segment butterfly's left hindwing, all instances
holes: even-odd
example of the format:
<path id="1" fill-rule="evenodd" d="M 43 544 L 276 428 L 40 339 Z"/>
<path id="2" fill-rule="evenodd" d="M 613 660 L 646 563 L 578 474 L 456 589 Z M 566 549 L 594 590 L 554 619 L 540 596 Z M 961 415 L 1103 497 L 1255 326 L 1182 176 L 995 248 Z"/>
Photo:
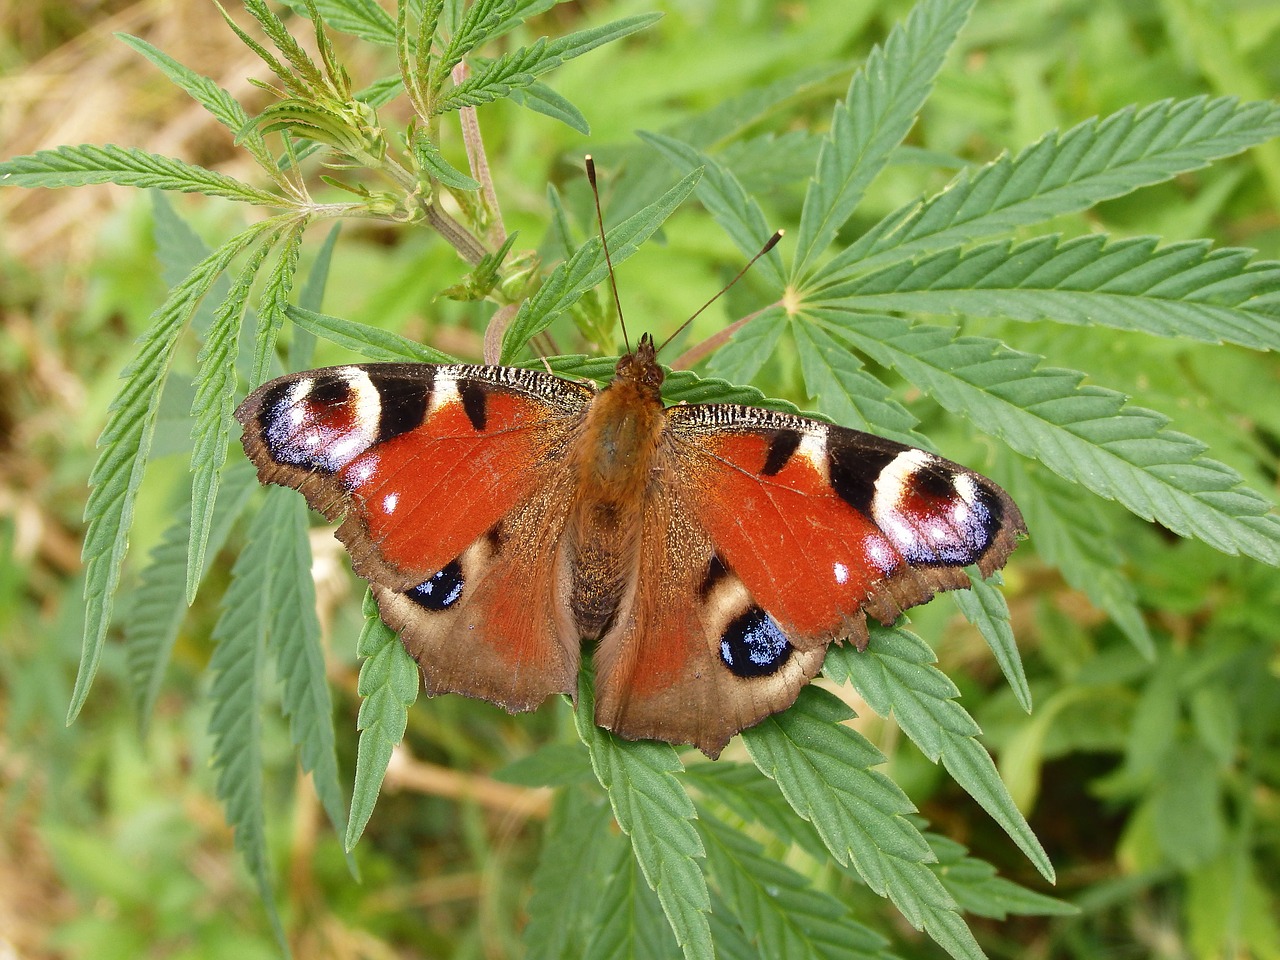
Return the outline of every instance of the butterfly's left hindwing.
<path id="1" fill-rule="evenodd" d="M 383 615 L 419 660 L 428 692 L 454 691 L 488 699 L 512 709 L 530 709 L 552 692 L 573 692 L 578 658 L 577 637 L 566 638 L 563 613 L 557 607 L 554 545 L 564 525 L 564 510 L 555 507 L 572 493 L 564 455 L 594 391 L 539 371 L 465 365 L 377 364 L 328 368 L 280 378 L 258 389 L 235 413 L 244 426 L 244 445 L 262 480 L 298 488 L 315 510 L 340 523 L 337 535 L 349 549 L 356 571 L 371 581 Z"/>

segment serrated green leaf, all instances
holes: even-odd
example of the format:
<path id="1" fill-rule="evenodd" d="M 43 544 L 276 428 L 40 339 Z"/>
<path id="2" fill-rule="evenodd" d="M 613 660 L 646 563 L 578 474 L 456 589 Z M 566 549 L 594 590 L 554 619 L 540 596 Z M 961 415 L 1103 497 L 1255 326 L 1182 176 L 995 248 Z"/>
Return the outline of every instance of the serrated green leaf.
<path id="1" fill-rule="evenodd" d="M 184 590 L 191 524 L 191 511 L 188 505 L 164 532 L 160 541 L 152 551 L 137 588 L 131 599 L 124 635 L 126 668 L 140 737 L 147 737 L 150 719 L 180 626 L 187 612 Z M 205 563 L 200 576 L 207 572 L 209 561 L 223 546 L 235 521 L 244 511 L 253 492 L 258 489 L 256 471 L 244 460 L 229 465 L 222 474 L 222 489 L 209 531 Z"/>
<path id="2" fill-rule="evenodd" d="M 818 860 L 826 859 L 826 847 L 811 824 L 796 817 L 777 784 L 752 765 L 721 760 L 713 764 L 697 764 L 686 769 L 684 776 L 686 783 L 705 799 L 720 804 L 747 822 L 758 824 L 782 841 L 796 845 Z"/>
<path id="3" fill-rule="evenodd" d="M 260 134 L 250 126 L 250 118 L 241 105 L 229 92 L 219 86 L 211 79 L 195 72 L 144 40 L 124 33 L 116 33 L 117 37 L 156 65 L 167 77 L 207 110 L 220 123 L 236 135 L 238 144 L 246 149 L 266 172 L 275 177 L 278 169 Z"/>
<path id="4" fill-rule="evenodd" d="M 531 87 L 536 77 L 602 45 L 644 29 L 659 19 L 661 14 L 641 14 L 619 19 L 606 24 L 581 30 L 553 40 L 544 37 L 527 47 L 522 47 L 484 65 L 475 73 L 437 100 L 432 109 L 434 115 L 488 102 L 507 96 L 515 89 Z"/>
<path id="5" fill-rule="evenodd" d="M 1021 463 L 999 471 L 996 477 L 1018 503 L 1029 529 L 1034 531 L 1036 552 L 1045 560 L 1058 568 L 1069 585 L 1083 593 L 1115 622 L 1139 651 L 1149 659 L 1154 659 L 1155 647 L 1150 631 L 1137 604 L 1135 588 L 1124 572 L 1124 558 L 1116 543 L 1116 534 L 1104 511 L 1079 509 L 1078 487 L 1043 469 Z"/>
<path id="6" fill-rule="evenodd" d="M 274 542 L 283 532 L 272 527 L 276 519 L 273 503 L 281 498 L 269 498 L 253 528 L 254 534 L 236 561 L 214 633 L 215 645 L 209 667 L 211 674 L 209 732 L 213 742 L 212 765 L 216 775 L 215 792 L 224 805 L 226 820 L 233 830 L 234 845 L 246 861 L 282 951 L 288 956 L 288 946 L 276 907 L 265 833 L 260 712 L 266 671 L 266 637 L 273 612 L 271 591 L 262 587 L 273 578 L 275 554 Z"/>
<path id="7" fill-rule="evenodd" d="M 163 191 L 153 190 L 148 193 L 151 201 L 153 221 L 152 233 L 155 245 L 155 257 L 160 266 L 160 276 L 167 287 L 172 288 L 181 284 L 192 270 L 212 252 L 207 244 L 176 211 L 167 195 Z M 192 315 L 188 324 L 202 338 L 212 324 L 217 305 L 224 300 L 230 290 L 230 283 L 225 273 L 218 275 Z M 181 412 L 184 418 L 189 414 L 188 403 Z"/>
<path id="8" fill-rule="evenodd" d="M 765 776 L 775 781 L 794 811 L 815 828 L 827 848 L 841 865 L 853 864 L 870 887 L 882 897 L 886 893 L 886 874 L 895 868 L 889 861 L 921 864 L 932 855 L 922 836 L 906 816 L 916 808 L 890 779 L 870 768 L 885 762 L 882 754 L 857 732 L 841 723 L 854 715 L 851 710 L 828 692 L 812 686 L 804 688 L 793 706 L 742 732 L 743 738 L 754 763 Z"/>
<path id="9" fill-rule="evenodd" d="M 580 742 L 569 743 L 552 742 L 543 745 L 532 753 L 521 756 L 493 772 L 492 777 L 499 781 L 527 787 L 556 787 L 595 781 L 589 755 Z"/>
<path id="10" fill-rule="evenodd" d="M 113 145 L 82 145 L 62 147 L 0 161 L 0 186 L 14 186 L 54 188 L 107 183 L 215 196 L 259 205 L 280 206 L 285 202 L 279 197 L 217 172 L 176 159 Z"/>
<path id="11" fill-rule="evenodd" d="M 616 854 L 613 870 L 599 897 L 591 927 L 593 932 L 583 955 L 584 960 L 668 960 L 675 955 L 678 948 L 672 937 L 671 928 L 665 923 L 659 898 L 646 884 L 634 856 L 623 846 Z"/>
<path id="12" fill-rule="evenodd" d="M 435 363 L 448 363 L 454 360 L 449 355 L 391 332 L 361 323 L 319 313 L 294 305 L 286 307 L 287 314 L 294 323 L 313 334 L 372 360 L 383 361 L 405 361 Z"/>
<path id="13" fill-rule="evenodd" d="M 473 50 L 511 30 L 525 19 L 554 5 L 550 0 L 477 0 L 466 5 L 456 4 L 455 9 L 462 13 L 451 30 L 448 19 L 444 30 L 452 35 L 436 70 L 439 76 L 447 75 L 460 60 Z"/>
<path id="14" fill-rule="evenodd" d="M 800 413 L 799 408 L 787 401 L 769 397 L 755 387 L 738 385 L 721 379 L 700 376 L 691 370 L 668 371 L 662 386 L 662 397 L 667 404 L 686 403 L 730 403 L 760 407 L 796 414 Z M 606 384 L 614 377 L 617 359 L 576 355 L 547 358 L 547 363 L 557 375 L 571 379 L 589 379 Z M 536 362 L 536 368 L 543 369 L 541 362 Z M 534 363 L 524 364 L 533 367 Z"/>
<path id="15" fill-rule="evenodd" d="M 316 312 L 322 305 L 333 254 L 341 228 L 339 223 L 333 225 L 319 249 L 298 297 L 298 308 Z M 315 335 L 298 324 L 290 339 L 287 362 L 290 370 L 304 369 L 311 364 L 311 357 L 314 349 Z"/>
<path id="16" fill-rule="evenodd" d="M 594 697 L 588 669 L 580 673 L 575 721 L 580 739 L 588 747 L 595 775 L 608 794 L 619 827 L 630 839 L 636 860 L 649 886 L 655 893 L 686 959 L 714 957 L 707 915 L 710 905 L 706 882 L 700 866 L 705 851 L 692 822 L 696 817 L 693 804 L 675 774 L 684 768 L 671 745 L 654 741 L 624 741 L 594 723 Z"/>
<path id="17" fill-rule="evenodd" d="M 950 679 L 933 665 L 936 659 L 931 648 L 915 635 L 901 628 L 873 628 L 872 640 L 866 651 L 859 652 L 846 645 L 829 649 L 823 672 L 835 682 L 850 682 L 876 713 L 887 718 L 891 711 L 902 729 L 933 763 L 941 762 L 950 774 L 1008 834 L 1047 880 L 1054 880 L 1053 865 L 1000 779 L 993 760 L 976 738 L 981 729 L 956 699 L 960 693 Z"/>
<path id="18" fill-rule="evenodd" d="M 892 397 L 890 389 L 867 371 L 856 354 L 821 328 L 810 324 L 794 324 L 793 329 L 807 394 L 818 401 L 819 408 L 836 423 L 919 446 L 923 440 L 913 432 L 918 420 Z"/>
<path id="19" fill-rule="evenodd" d="M 925 835 L 938 859 L 933 869 L 948 890 L 966 912 L 1001 920 L 1010 915 L 1074 916 L 1081 912 L 1074 905 L 1031 890 L 998 876 L 993 866 L 969 855 L 964 846 L 948 838 L 932 833 Z"/>
<path id="20" fill-rule="evenodd" d="M 853 919 L 847 907 L 784 864 L 765 855 L 760 845 L 739 831 L 730 828 L 704 810 L 699 810 L 697 825 L 707 851 L 708 866 L 717 882 L 717 890 L 761 957 L 865 960 L 885 957 L 886 940 Z"/>
<path id="21" fill-rule="evenodd" d="M 413 146 L 415 159 L 428 175 L 448 187 L 466 191 L 480 190 L 481 184 L 471 177 L 459 171 L 446 161 L 436 145 L 424 135 L 420 134 L 414 140 Z"/>
<path id="22" fill-rule="evenodd" d="M 773 305 L 762 310 L 736 331 L 731 339 L 713 355 L 708 365 L 708 370 L 712 375 L 733 382 L 750 382 L 771 358 L 779 340 L 790 324 L 786 312 L 781 306 Z"/>
<path id="23" fill-rule="evenodd" d="M 77 677 L 68 714 L 68 724 L 76 718 L 88 694 L 98 666 L 127 547 L 136 495 L 149 459 L 157 412 L 177 341 L 195 309 L 220 274 L 248 246 L 280 225 L 278 220 L 266 220 L 233 237 L 195 267 L 152 316 L 151 325 L 140 341 L 139 351 L 122 372 L 125 383 L 111 403 L 107 422 L 97 442 L 101 452 L 89 478 L 91 489 L 85 508 L 86 530 L 82 552 L 85 565 L 86 628 Z"/>
<path id="24" fill-rule="evenodd" d="M 1003 582 L 998 571 L 985 581 L 975 566 L 966 571 L 970 576 L 971 589 L 954 591 L 951 596 L 967 620 L 977 629 L 989 646 L 1018 703 L 1030 714 L 1032 708 L 1031 693 L 1013 633 L 1008 606 L 1003 594 L 997 587 Z"/>
<path id="25" fill-rule="evenodd" d="M 216 503 L 221 473 L 226 460 L 236 382 L 235 358 L 247 298 L 264 260 L 281 235 L 282 228 L 266 236 L 244 264 L 229 292 L 218 308 L 197 359 L 198 369 L 194 383 L 196 393 L 191 406 L 193 448 L 191 460 L 192 478 L 192 509 L 185 595 L 189 604 L 193 601 L 205 566 L 205 552 Z"/>
<path id="26" fill-rule="evenodd" d="M 1003 241 L 970 248 L 953 247 L 910 262 L 894 265 L 823 290 L 812 302 L 849 309 L 954 314 L 1104 326 L 1213 343 L 1231 342 L 1259 350 L 1280 350 L 1280 314 L 1275 310 L 1280 282 L 1280 261 L 1250 262 L 1253 251 L 1229 248 L 1214 250 L 1208 240 L 1158 245 L 1158 238 L 1144 237 L 1116 240 L 1097 234 L 1066 240 L 1053 235 L 1019 243 Z"/>
<path id="27" fill-rule="evenodd" d="M 1280 518 L 1268 513 L 1268 501 L 1242 485 L 1240 476 L 1228 466 L 1201 456 L 1205 445 L 1191 437 L 1166 429 L 1167 418 L 1153 411 L 1127 406 L 1123 395 L 1101 387 L 1079 384 L 1084 375 L 1070 370 L 1037 367 L 1042 358 L 1009 349 L 994 339 L 957 336 L 948 328 L 908 323 L 896 317 L 820 312 L 844 338 L 882 364 L 893 367 L 933 396 L 943 407 L 966 416 L 1023 455 L 1038 459 L 1056 473 L 1124 506 L 1144 519 L 1154 519 L 1181 536 L 1195 537 L 1228 554 L 1243 553 L 1272 564 L 1280 564 Z"/>
<path id="28" fill-rule="evenodd" d="M 906 20 L 895 25 L 883 47 L 875 46 L 861 69 L 854 76 L 843 101 L 837 104 L 804 200 L 790 275 L 795 284 L 801 287 L 816 258 L 824 252 L 853 213 L 869 185 L 910 130 L 949 51 L 972 10 L 973 0 L 924 0 L 915 6 Z"/>
<path id="29" fill-rule="evenodd" d="M 585 292 L 601 283 L 609 275 L 599 238 L 592 238 L 585 243 L 567 260 L 552 271 L 536 294 L 524 302 L 504 334 L 501 361 L 508 364 L 532 337 L 546 328 L 557 317 L 572 306 Z M 686 176 L 660 198 L 606 232 L 609 254 L 615 268 L 629 257 L 650 237 L 693 190 L 700 175 L 695 172 Z"/>
<path id="30" fill-rule="evenodd" d="M 283 690 L 282 705 L 303 771 L 312 774 L 314 788 L 338 837 L 347 835 L 347 814 L 338 772 L 333 715 L 317 613 L 305 501 L 284 488 L 269 489 L 270 527 L 276 532 L 272 545 L 273 568 L 268 590 L 272 605 L 268 643 Z M 354 860 L 348 862 L 354 874 Z"/>
<path id="31" fill-rule="evenodd" d="M 590 136 L 590 127 L 586 118 L 578 108 L 567 99 L 545 84 L 534 82 L 526 87 L 512 90 L 510 94 L 512 101 L 535 112 L 559 121 L 584 136 Z"/>
<path id="32" fill-rule="evenodd" d="M 286 318 L 290 296 L 296 276 L 302 238 L 310 218 L 301 218 L 284 235 L 277 260 L 265 282 L 260 297 L 253 363 L 250 375 L 250 390 L 255 389 L 265 381 L 272 362 L 275 358 L 275 345 L 278 333 Z"/>
<path id="33" fill-rule="evenodd" d="M 578 960 L 583 957 L 597 916 L 608 919 L 610 913 L 600 910 L 601 892 L 610 878 L 609 871 L 634 860 L 623 838 L 611 830 L 611 808 L 598 793 L 572 787 L 558 792 L 543 835 L 538 864 L 532 879 L 533 892 L 528 903 L 529 920 L 523 936 L 527 960 Z M 667 924 L 655 902 L 656 926 L 663 932 Z"/>
<path id="34" fill-rule="evenodd" d="M 357 646 L 357 655 L 363 658 L 356 691 L 362 699 L 356 726 L 360 732 L 351 808 L 345 839 L 345 849 L 354 849 L 373 811 L 394 748 L 403 738 L 407 723 L 409 709 L 416 699 L 421 684 L 417 665 L 393 631 L 382 621 L 371 593 L 366 591 L 363 606 L 365 621 Z"/>
<path id="35" fill-rule="evenodd" d="M 699 200 L 739 249 L 748 257 L 756 256 L 774 232 L 758 203 L 745 190 L 731 171 L 717 160 L 688 144 L 662 134 L 639 132 L 640 138 L 655 148 L 677 169 L 687 174 L 700 169 L 703 173 L 696 192 Z M 763 276 L 772 289 L 781 292 L 786 284 L 780 252 L 776 247 L 759 260 L 753 268 Z"/>
<path id="36" fill-rule="evenodd" d="M 315 9 L 326 24 L 335 30 L 381 45 L 390 45 L 395 43 L 395 22 L 375 0 L 313 0 Z M 309 13 L 306 3 L 301 0 L 283 0 L 300 16 L 307 17 Z"/>
<path id="37" fill-rule="evenodd" d="M 906 815 L 915 808 L 892 780 L 868 768 L 883 762 L 883 756 L 857 732 L 840 723 L 853 715 L 851 710 L 827 691 L 808 685 L 792 707 L 742 732 L 751 758 L 765 775 L 776 782 L 797 815 L 814 826 L 829 851 L 842 866 L 851 864 L 872 890 L 889 898 L 915 928 L 923 930 L 955 957 L 983 957 L 951 898 L 927 864 L 934 856 L 917 828 Z"/>
<path id="38" fill-rule="evenodd" d="M 1131 105 L 1104 119 L 1090 119 L 1063 133 L 1051 133 L 1014 156 L 1004 155 L 984 167 L 965 171 L 934 197 L 894 210 L 810 279 L 811 289 L 842 281 L 888 262 L 902 262 L 934 250 L 966 243 L 1091 207 L 1106 200 L 1176 176 L 1280 135 L 1280 104 L 1199 97 L 1181 101 L 1165 100 L 1140 109 Z"/>

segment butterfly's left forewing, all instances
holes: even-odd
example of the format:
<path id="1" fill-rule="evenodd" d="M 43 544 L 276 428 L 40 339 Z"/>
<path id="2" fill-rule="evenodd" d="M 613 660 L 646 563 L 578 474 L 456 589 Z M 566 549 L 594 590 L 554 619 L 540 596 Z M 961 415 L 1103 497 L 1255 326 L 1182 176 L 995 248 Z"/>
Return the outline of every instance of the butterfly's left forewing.
<path id="1" fill-rule="evenodd" d="M 419 661 L 428 693 L 451 691 L 481 697 L 513 709 L 530 709 L 551 693 L 575 690 L 578 638 L 568 636 L 556 580 L 556 551 L 572 486 L 564 458 L 593 390 L 537 371 L 464 365 L 376 364 L 322 369 L 285 377 L 263 386 L 238 409 L 247 452 L 263 480 L 299 488 L 313 508 L 340 524 L 337 534 L 350 551 L 356 571 L 371 582 L 384 617 Z"/>

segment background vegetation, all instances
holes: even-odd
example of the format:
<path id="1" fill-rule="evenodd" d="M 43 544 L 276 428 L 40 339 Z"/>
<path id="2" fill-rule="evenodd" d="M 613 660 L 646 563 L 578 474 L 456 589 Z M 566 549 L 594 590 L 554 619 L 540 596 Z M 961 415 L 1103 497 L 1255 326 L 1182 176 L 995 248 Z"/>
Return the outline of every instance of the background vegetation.
<path id="1" fill-rule="evenodd" d="M 1008 597 L 1036 711 L 1027 717 L 978 634 L 943 600 L 913 612 L 913 630 L 932 644 L 1057 869 L 1058 886 L 1050 889 L 992 820 L 909 740 L 855 698 L 858 729 L 890 757 L 885 768 L 940 834 L 934 849 L 982 879 L 985 871 L 958 843 L 1024 887 L 1071 900 L 1081 913 L 1051 919 L 1052 902 L 974 881 L 971 924 L 992 956 L 1280 956 L 1279 573 L 1257 561 L 1227 556 L 1065 487 L 1027 512 L 1033 535 L 1006 573 Z M 0 944 L 25 957 L 274 957 L 276 940 L 214 796 L 207 671 L 218 599 L 229 579 L 229 552 L 183 624 L 143 740 L 127 665 L 113 644 L 78 723 L 64 727 L 84 626 L 79 548 L 86 479 L 118 373 L 175 274 L 155 257 L 155 237 L 192 244 L 180 221 L 136 192 L 104 187 L 69 191 L 0 191 L 3 376 L 0 380 L 0 712 Z M 537 861 L 542 833 L 607 830 L 600 807 L 553 807 L 550 790 L 505 783 L 544 780 L 558 755 L 537 750 L 564 737 L 572 721 L 562 704 L 514 720 L 487 705 L 445 697 L 418 703 L 357 856 L 363 883 L 354 883 L 308 778 L 298 775 L 286 725 L 265 713 L 267 837 L 284 925 L 296 956 L 519 956 L 528 923 L 544 956 L 554 954 L 530 891 L 555 889 L 555 865 Z M 761 188 L 814 159 L 803 132 L 824 127 L 849 78 L 822 65 L 856 62 L 906 14 L 910 4 L 829 2 L 564 4 L 512 36 L 513 44 L 655 9 L 667 15 L 649 31 L 571 62 L 546 79 L 591 122 L 590 137 L 502 101 L 480 111 L 506 224 L 533 245 L 547 233 L 549 181 L 582 210 L 579 156 L 590 149 L 615 178 L 605 205 L 625 215 L 635 130 L 670 131 L 729 96 L 809 71 L 780 128 L 766 124 L 723 149 L 744 182 Z M 1208 93 L 1267 99 L 1280 85 L 1280 11 L 1267 2 L 1018 2 L 979 3 L 904 151 L 876 182 L 848 233 L 853 237 L 899 205 L 943 185 L 961 162 L 981 162 L 1125 105 Z M 0 144 L 5 158 L 67 143 L 119 143 L 186 159 L 257 183 L 252 165 L 228 134 L 112 33 L 135 34 L 260 107 L 268 103 L 243 78 L 266 75 L 210 4 L 14 5 L 1 10 Z M 1074 368 L 1167 414 L 1258 489 L 1275 495 L 1280 440 L 1280 377 L 1272 354 L 1099 328 L 986 321 L 966 327 Z M 484 308 L 433 297 L 464 269 L 438 237 L 372 223 L 347 226 L 331 264 L 325 312 L 386 328 L 454 353 L 478 358 Z M 1280 152 L 1274 144 L 1051 224 L 1063 234 L 1161 235 L 1280 253 Z M 741 261 L 730 240 L 691 202 L 623 267 L 619 279 L 633 327 L 669 332 Z M 311 536 L 344 780 L 354 766 L 359 596 L 326 529 Z M 792 850 L 786 862 L 853 906 L 899 957 L 941 955 L 887 904 L 822 861 Z M 125 587 L 132 589 L 190 483 L 184 457 L 157 458 L 140 500 Z M 906 404 L 939 448 L 982 469 L 1000 468 L 965 424 L 911 392 Z M 180 215 L 214 246 L 240 227 L 240 210 L 179 197 Z M 387 73 L 386 51 L 335 36 L 350 71 L 364 80 Z M 761 389 L 810 406 L 788 361 L 759 371 Z M 748 285 L 702 325 L 705 334 L 757 307 Z M 1063 578 L 1072 551 L 1090 553 L 1096 580 Z M 135 588 L 117 609 L 117 631 L 137 613 Z M 322 342 L 317 362 L 341 362 L 351 355 Z M 663 942 L 630 946 L 634 955 L 664 955 Z M 538 755 L 542 770 L 510 766 Z"/>

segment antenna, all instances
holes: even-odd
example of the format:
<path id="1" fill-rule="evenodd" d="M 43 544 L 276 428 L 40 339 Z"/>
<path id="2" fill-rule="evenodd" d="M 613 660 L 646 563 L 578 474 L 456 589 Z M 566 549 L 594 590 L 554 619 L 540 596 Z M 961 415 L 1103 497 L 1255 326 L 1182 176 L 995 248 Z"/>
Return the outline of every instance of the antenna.
<path id="1" fill-rule="evenodd" d="M 774 248 L 784 235 L 786 231 L 779 229 L 769 238 L 758 253 L 719 291 L 714 295 L 677 328 L 654 352 L 659 352 L 669 344 L 704 311 L 725 293 L 744 276 L 754 263 Z"/>
<path id="2" fill-rule="evenodd" d="M 605 257 L 614 300 L 617 309 L 627 354 L 632 352 L 630 346 L 618 290 L 616 278 L 607 244 L 594 162 L 593 157 L 589 154 L 584 157 L 586 170 L 593 196 L 600 239 Z"/>

